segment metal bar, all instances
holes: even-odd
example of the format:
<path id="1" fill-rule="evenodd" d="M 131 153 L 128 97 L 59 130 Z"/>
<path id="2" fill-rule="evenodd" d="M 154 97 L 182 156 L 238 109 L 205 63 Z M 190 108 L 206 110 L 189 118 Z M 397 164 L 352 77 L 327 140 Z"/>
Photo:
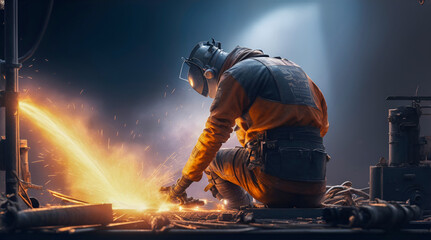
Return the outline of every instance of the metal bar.
<path id="1" fill-rule="evenodd" d="M 4 21 L 5 29 L 5 75 L 6 79 L 5 100 L 5 121 L 6 139 L 5 143 L 6 147 L 5 161 L 6 179 L 6 194 L 11 195 L 11 201 L 17 201 L 17 180 L 14 175 L 14 171 L 19 176 L 18 168 L 19 158 L 19 125 L 18 102 L 18 73 L 20 66 L 18 62 L 18 0 L 5 0 L 5 7 Z"/>
<path id="2" fill-rule="evenodd" d="M 99 224 L 106 225 L 112 222 L 112 204 L 94 204 L 96 205 L 74 206 L 70 206 L 33 209 L 18 211 L 9 210 L 6 214 L 6 220 L 5 224 L 8 229 L 21 229 L 48 226 L 71 226 L 86 225 Z"/>
<path id="3" fill-rule="evenodd" d="M 421 101 L 431 101 L 431 96 L 390 96 L 385 99 L 387 100 L 404 100 Z"/>
<path id="4" fill-rule="evenodd" d="M 58 198 L 64 201 L 72 203 L 84 205 L 88 204 L 90 203 L 71 197 L 66 195 L 52 190 L 47 190 L 53 197 Z"/>

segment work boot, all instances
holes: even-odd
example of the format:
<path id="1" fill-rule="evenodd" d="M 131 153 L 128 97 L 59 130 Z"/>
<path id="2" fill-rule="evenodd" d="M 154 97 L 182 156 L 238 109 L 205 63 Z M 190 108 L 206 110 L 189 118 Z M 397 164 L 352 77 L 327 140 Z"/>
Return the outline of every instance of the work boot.
<path id="1" fill-rule="evenodd" d="M 221 196 L 219 197 L 226 201 L 226 208 L 230 210 L 238 209 L 243 206 L 251 205 L 252 199 L 250 195 L 243 189 L 241 187 L 230 182 L 222 179 L 213 173 L 212 174 L 212 180 L 211 180 L 214 185 L 211 190 L 214 196 Z M 214 194 L 214 191 L 216 191 L 219 193 Z"/>

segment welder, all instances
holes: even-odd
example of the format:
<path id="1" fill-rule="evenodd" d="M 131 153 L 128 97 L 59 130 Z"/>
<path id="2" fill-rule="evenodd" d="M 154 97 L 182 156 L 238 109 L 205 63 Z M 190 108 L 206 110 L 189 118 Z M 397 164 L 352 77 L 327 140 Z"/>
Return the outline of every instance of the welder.
<path id="1" fill-rule="evenodd" d="M 270 57 L 261 51 L 237 46 L 230 54 L 222 50 L 220 42 L 212 41 L 198 43 L 191 52 L 189 57 L 184 60 L 180 75 L 187 73 L 187 80 L 193 89 L 204 96 L 214 98 L 205 127 L 186 164 L 182 171 L 182 177 L 172 186 L 167 189 L 171 198 L 184 202 L 187 196 L 185 191 L 193 181 L 200 181 L 205 171 L 210 184 L 205 189 L 211 191 L 215 198 L 226 200 L 228 209 L 235 209 L 252 204 L 252 197 L 269 207 L 319 207 L 321 198 L 325 192 L 326 180 L 326 164 L 329 159 L 323 144 L 323 138 L 328 131 L 327 108 L 323 94 L 301 67 L 289 60 L 278 57 Z M 233 129 L 243 147 L 229 149 L 220 149 L 223 143 L 228 140 Z"/>

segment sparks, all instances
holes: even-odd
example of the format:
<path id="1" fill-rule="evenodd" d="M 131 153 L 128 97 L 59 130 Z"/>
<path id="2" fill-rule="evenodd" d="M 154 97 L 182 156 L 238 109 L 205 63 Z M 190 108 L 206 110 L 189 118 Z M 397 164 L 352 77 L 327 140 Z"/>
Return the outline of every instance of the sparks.
<path id="1" fill-rule="evenodd" d="M 47 110 L 28 102 L 20 102 L 20 109 L 23 114 L 43 131 L 44 135 L 52 144 L 56 144 L 65 156 L 68 175 L 72 176 L 69 182 L 71 191 L 74 197 L 93 203 L 112 203 L 114 208 L 133 209 L 166 209 L 170 206 L 166 202 L 165 197 L 160 194 L 158 190 L 161 184 L 166 184 L 170 177 L 167 175 L 153 174 L 147 178 L 143 177 L 136 166 L 138 157 L 130 153 L 121 152 L 120 149 L 114 150 L 108 138 L 108 146 L 109 150 L 106 149 L 106 142 L 102 145 L 93 140 L 88 132 L 84 127 L 78 125 L 76 119 L 69 120 L 62 116 L 53 114 Z M 49 179 L 45 184 L 52 182 Z"/>

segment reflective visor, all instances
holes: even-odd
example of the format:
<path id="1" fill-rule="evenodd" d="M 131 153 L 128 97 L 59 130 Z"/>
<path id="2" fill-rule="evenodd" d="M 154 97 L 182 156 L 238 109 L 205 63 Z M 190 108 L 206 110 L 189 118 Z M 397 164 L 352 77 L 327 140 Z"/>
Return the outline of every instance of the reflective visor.
<path id="1" fill-rule="evenodd" d="M 188 82 L 188 75 L 187 77 L 190 67 L 188 63 L 186 63 L 186 59 L 184 58 L 182 58 L 182 63 L 179 75 L 179 79 L 183 80 L 184 81 Z"/>
<path id="2" fill-rule="evenodd" d="M 179 76 L 180 79 L 186 81 L 191 85 L 193 89 L 199 93 L 204 96 L 208 96 L 208 87 L 207 80 L 204 78 L 203 73 L 203 69 L 201 69 L 198 65 L 187 59 L 184 59 L 184 60 L 182 64 Z"/>

